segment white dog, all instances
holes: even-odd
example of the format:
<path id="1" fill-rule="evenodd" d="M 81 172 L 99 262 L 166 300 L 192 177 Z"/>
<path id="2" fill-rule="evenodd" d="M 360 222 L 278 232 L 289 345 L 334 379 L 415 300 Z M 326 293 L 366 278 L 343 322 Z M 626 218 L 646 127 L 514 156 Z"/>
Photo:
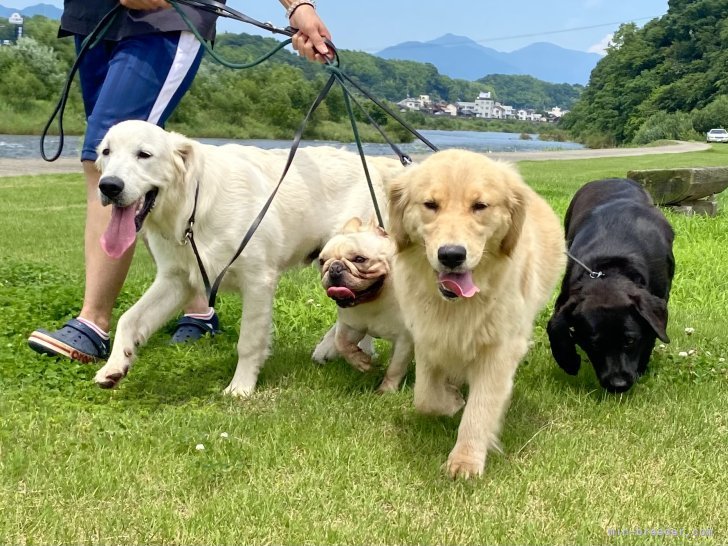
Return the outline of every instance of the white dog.
<path id="1" fill-rule="evenodd" d="M 289 150 L 266 150 L 240 145 L 209 146 L 142 121 L 125 121 L 111 128 L 99 147 L 100 188 L 102 203 L 113 206 L 112 219 L 102 242 L 109 255 L 119 256 L 134 242 L 135 224 L 142 225 L 158 270 L 153 284 L 120 319 L 110 357 L 94 378 L 101 387 L 114 387 L 127 373 L 136 357 L 137 349 L 204 286 L 191 246 L 184 244 L 190 216 L 195 208 L 194 237 L 209 278 L 214 280 L 233 255 L 282 173 Z M 287 268 L 315 259 L 323 245 L 351 216 L 372 216 L 373 204 L 358 155 L 329 147 L 301 148 L 268 212 L 245 249 L 226 274 L 221 287 L 239 291 L 244 300 L 236 371 L 225 393 L 246 396 L 254 390 L 260 370 L 268 354 L 274 293 L 280 276 Z M 369 170 L 378 195 L 384 196 L 384 173 L 394 174 L 400 166 L 394 158 L 369 158 Z"/>

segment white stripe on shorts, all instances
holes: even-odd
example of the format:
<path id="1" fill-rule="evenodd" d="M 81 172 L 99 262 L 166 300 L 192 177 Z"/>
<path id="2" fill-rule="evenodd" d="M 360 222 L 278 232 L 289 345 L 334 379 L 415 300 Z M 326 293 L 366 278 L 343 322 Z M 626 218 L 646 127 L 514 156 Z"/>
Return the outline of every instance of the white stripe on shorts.
<path id="1" fill-rule="evenodd" d="M 188 73 L 195 60 L 201 45 L 193 33 L 188 31 L 182 31 L 179 40 L 175 57 L 169 72 L 160 92 L 147 120 L 152 123 L 157 124 L 169 104 L 169 103 Z"/>

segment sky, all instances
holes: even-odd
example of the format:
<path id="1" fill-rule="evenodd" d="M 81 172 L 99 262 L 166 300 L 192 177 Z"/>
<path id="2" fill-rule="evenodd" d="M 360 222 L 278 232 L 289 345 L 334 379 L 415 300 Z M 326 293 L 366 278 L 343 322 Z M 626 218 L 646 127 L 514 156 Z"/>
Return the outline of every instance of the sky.
<path id="1" fill-rule="evenodd" d="M 444 3 L 431 0 L 318 0 L 318 10 L 333 36 L 333 43 L 340 48 L 375 53 L 389 46 L 406 41 L 429 41 L 448 33 L 468 37 L 483 46 L 506 52 L 515 50 L 535 42 L 550 42 L 565 48 L 583 51 L 602 52 L 613 32 L 624 22 L 634 22 L 639 26 L 666 13 L 668 0 L 529 0 L 494 1 L 488 0 L 450 0 Z M 287 23 L 282 7 L 277 0 L 228 0 L 227 5 L 259 21 L 268 21 L 283 28 Z M 218 22 L 218 30 L 237 33 L 266 34 L 255 27 L 229 19 Z M 0 5 L 19 9 L 42 2 L 62 7 L 63 0 L 0 0 Z"/>

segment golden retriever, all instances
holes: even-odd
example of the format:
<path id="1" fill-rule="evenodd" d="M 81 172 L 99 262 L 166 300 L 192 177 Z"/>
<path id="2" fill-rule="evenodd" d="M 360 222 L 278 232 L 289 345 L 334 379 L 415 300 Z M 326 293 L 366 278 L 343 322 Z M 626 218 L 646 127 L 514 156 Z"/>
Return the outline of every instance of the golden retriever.
<path id="1" fill-rule="evenodd" d="M 196 259 L 184 236 L 196 201 L 194 237 L 208 276 L 213 280 L 230 260 L 282 173 L 289 150 L 264 150 L 255 147 L 230 144 L 222 146 L 206 145 L 143 121 L 126 121 L 111 127 L 99 147 L 100 189 L 102 203 L 113 207 L 112 219 L 101 244 L 111 256 L 119 256 L 134 242 L 135 229 L 142 228 L 157 267 L 156 280 L 135 304 L 120 317 L 109 361 L 96 373 L 95 382 L 104 388 L 114 387 L 126 375 L 137 355 L 137 349 L 204 287 Z M 221 287 L 240 292 L 244 301 L 235 374 L 225 392 L 234 395 L 251 394 L 269 350 L 273 299 L 280 275 L 287 269 L 316 258 L 321 248 L 351 216 L 370 216 L 375 211 L 358 154 L 329 147 L 310 147 L 300 149 L 273 203 L 246 248 L 227 272 Z M 385 173 L 396 173 L 401 165 L 391 158 L 372 158 L 368 161 L 373 183 L 383 205 Z"/>
<path id="2" fill-rule="evenodd" d="M 482 474 L 488 450 L 498 448 L 498 432 L 510 398 L 516 367 L 528 350 L 534 319 L 549 298 L 565 266 L 564 239 L 560 221 L 547 203 L 523 181 L 513 166 L 473 152 L 450 150 L 433 154 L 417 166 L 408 168 L 389 186 L 389 232 L 399 247 L 392 270 L 395 292 L 415 345 L 416 378 L 414 388 L 414 405 L 420 413 L 452 416 L 465 406 L 456 443 L 445 464 L 449 476 L 467 478 Z M 469 387 L 467 404 L 458 388 L 465 382 Z"/>

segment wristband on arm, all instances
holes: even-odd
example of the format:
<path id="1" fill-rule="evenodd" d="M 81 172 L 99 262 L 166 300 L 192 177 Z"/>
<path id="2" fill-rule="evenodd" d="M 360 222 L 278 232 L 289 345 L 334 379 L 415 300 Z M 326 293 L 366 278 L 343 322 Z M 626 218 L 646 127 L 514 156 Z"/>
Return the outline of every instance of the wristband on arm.
<path id="1" fill-rule="evenodd" d="M 313 8 L 316 8 L 315 0 L 296 0 L 286 9 L 286 16 L 289 20 L 294 13 L 300 6 L 305 5 L 309 5 Z"/>

